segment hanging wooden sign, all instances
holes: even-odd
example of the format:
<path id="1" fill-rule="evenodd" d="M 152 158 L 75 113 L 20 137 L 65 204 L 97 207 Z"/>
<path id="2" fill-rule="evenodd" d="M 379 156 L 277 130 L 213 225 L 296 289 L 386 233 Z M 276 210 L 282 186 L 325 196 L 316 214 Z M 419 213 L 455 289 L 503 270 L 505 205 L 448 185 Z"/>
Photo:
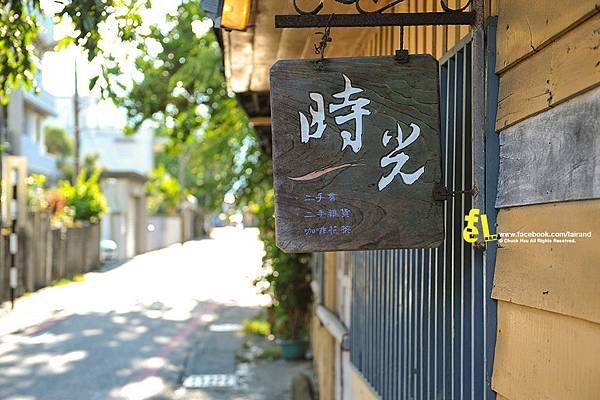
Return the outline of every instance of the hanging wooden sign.
<path id="1" fill-rule="evenodd" d="M 271 100 L 277 246 L 287 252 L 301 252 L 404 248 L 425 248 L 438 246 L 444 239 L 443 202 L 434 200 L 434 192 L 441 179 L 441 163 L 438 62 L 430 55 L 410 55 L 408 62 L 400 63 L 392 57 L 373 57 L 279 61 L 271 68 Z"/>

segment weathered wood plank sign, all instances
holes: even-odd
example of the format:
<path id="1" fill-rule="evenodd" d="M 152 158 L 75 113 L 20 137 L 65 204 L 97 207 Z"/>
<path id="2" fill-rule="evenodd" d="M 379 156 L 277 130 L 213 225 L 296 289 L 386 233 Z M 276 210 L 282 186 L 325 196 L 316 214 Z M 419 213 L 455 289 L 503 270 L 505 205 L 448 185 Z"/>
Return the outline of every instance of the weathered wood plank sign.
<path id="1" fill-rule="evenodd" d="M 433 57 L 425 55 L 410 56 L 408 63 L 399 63 L 392 57 L 371 57 L 328 59 L 318 69 L 314 60 L 279 61 L 271 68 L 271 96 L 277 245 L 286 252 L 294 252 L 435 247 L 443 241 L 443 202 L 434 200 L 434 190 L 441 179 L 441 166 L 438 64 Z"/>

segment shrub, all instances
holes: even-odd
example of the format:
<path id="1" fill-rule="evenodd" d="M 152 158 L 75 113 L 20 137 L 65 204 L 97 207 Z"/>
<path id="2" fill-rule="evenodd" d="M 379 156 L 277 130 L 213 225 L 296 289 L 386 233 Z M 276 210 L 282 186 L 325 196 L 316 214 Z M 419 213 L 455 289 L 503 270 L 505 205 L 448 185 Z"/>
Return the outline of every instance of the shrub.
<path id="1" fill-rule="evenodd" d="M 88 175 L 85 169 L 80 172 L 74 187 L 69 181 L 64 181 L 60 182 L 59 193 L 66 199 L 67 207 L 73 210 L 73 217 L 74 221 L 97 223 L 108 210 L 106 200 L 100 189 L 99 181 L 101 170 L 97 169 L 92 173 Z"/>
<path id="2" fill-rule="evenodd" d="M 257 286 L 263 288 L 262 292 L 271 296 L 272 300 L 270 311 L 270 318 L 274 334 L 282 339 L 291 340 L 300 340 L 306 336 L 309 319 L 310 306 L 312 302 L 312 293 L 310 285 L 310 254 L 286 254 L 276 246 L 274 222 L 274 192 L 272 188 L 267 191 L 262 204 L 254 206 L 253 210 L 259 221 L 259 229 L 265 248 L 265 254 L 263 261 L 266 274 L 256 282 Z"/>
<path id="3" fill-rule="evenodd" d="M 46 197 L 47 193 L 45 188 L 46 176 L 37 174 L 32 174 L 31 176 L 27 177 L 26 181 L 27 193 L 27 203 L 29 210 L 38 212 L 41 211 L 46 211 L 49 207 Z"/>

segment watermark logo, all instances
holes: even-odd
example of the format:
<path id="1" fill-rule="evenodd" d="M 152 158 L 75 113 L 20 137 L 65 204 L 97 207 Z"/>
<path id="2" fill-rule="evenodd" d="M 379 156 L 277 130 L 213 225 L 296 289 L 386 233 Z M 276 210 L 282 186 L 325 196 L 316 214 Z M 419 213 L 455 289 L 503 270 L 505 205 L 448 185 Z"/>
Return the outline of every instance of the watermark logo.
<path id="1" fill-rule="evenodd" d="M 479 238 L 480 233 L 477 224 L 480 223 L 481 228 L 483 236 L 485 242 L 489 242 L 498 240 L 498 235 L 490 233 L 487 216 L 486 214 L 481 214 L 479 209 L 471 209 L 465 217 L 466 226 L 463 231 L 463 239 L 468 243 L 475 243 Z"/>
<path id="2" fill-rule="evenodd" d="M 482 235 L 484 243 L 496 241 L 501 245 L 506 243 L 527 244 L 542 244 L 546 245 L 551 244 L 576 244 L 578 239 L 592 239 L 592 231 L 573 231 L 569 230 L 561 231 L 522 231 L 510 232 L 502 231 L 492 234 L 489 228 L 488 219 L 486 214 L 481 214 L 480 209 L 471 209 L 464 218 L 466 225 L 463 231 L 463 239 L 468 243 L 476 243 Z"/>

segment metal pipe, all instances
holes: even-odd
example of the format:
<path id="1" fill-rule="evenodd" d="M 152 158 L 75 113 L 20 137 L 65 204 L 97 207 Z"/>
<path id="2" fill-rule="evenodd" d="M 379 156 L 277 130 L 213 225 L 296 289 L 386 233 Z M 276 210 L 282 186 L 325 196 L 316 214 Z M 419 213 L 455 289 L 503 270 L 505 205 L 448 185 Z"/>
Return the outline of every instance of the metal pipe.
<path id="1" fill-rule="evenodd" d="M 336 340 L 342 344 L 342 348 L 345 352 L 349 350 L 348 340 L 349 336 L 349 332 L 344 323 L 340 320 L 338 316 L 332 312 L 322 305 L 318 305 L 316 309 L 316 315 L 319 320 L 328 331 Z"/>

